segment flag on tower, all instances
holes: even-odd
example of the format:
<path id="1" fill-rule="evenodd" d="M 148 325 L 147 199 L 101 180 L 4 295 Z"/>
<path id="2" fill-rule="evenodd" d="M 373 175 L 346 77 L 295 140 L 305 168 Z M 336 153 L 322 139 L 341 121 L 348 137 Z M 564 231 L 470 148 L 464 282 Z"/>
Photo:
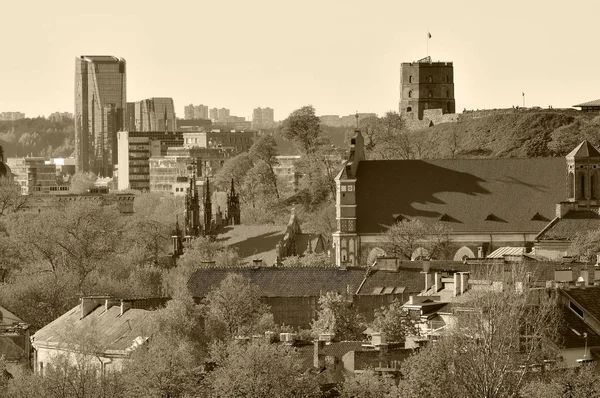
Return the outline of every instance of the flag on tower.
<path id="1" fill-rule="evenodd" d="M 432 36 L 429 31 L 428 33 L 428 38 L 431 38 Z"/>

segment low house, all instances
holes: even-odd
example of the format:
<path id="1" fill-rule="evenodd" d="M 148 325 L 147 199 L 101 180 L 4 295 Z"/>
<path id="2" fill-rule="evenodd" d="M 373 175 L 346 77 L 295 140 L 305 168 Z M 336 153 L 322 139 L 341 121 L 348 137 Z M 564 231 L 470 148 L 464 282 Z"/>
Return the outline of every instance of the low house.
<path id="1" fill-rule="evenodd" d="M 50 364 L 58 357 L 62 356 L 68 359 L 69 363 L 75 364 L 85 360 L 92 366 L 96 366 L 101 372 L 122 370 L 123 363 L 137 347 L 144 344 L 150 336 L 152 319 L 151 312 L 147 308 L 155 308 L 164 305 L 167 299 L 121 300 L 108 297 L 83 297 L 80 304 L 33 334 L 32 343 L 34 350 L 34 370 L 40 374 L 44 375 L 44 368 Z"/>

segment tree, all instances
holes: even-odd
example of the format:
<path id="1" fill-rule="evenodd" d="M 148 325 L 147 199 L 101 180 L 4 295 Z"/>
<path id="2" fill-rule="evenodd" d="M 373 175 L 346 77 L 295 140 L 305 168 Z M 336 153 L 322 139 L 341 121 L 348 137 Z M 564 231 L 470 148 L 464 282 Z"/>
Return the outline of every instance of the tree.
<path id="1" fill-rule="evenodd" d="M 502 282 L 501 287 L 487 291 L 469 291 L 462 296 L 463 302 L 453 306 L 454 319 L 439 339 L 408 359 L 402 364 L 401 371 L 404 377 L 399 386 L 399 390 L 404 392 L 407 397 L 443 397 L 452 396 L 477 397 L 511 397 L 519 394 L 533 368 L 545 365 L 545 360 L 555 360 L 557 353 L 557 334 L 560 318 L 555 298 L 549 296 L 545 289 L 527 288 L 525 273 L 517 269 Z"/>
<path id="2" fill-rule="evenodd" d="M 132 397 L 165 396 L 174 397 L 183 396 L 201 396 L 201 365 L 206 353 L 205 340 L 202 331 L 202 325 L 200 309 L 189 295 L 180 292 L 175 298 L 167 303 L 166 307 L 155 311 L 151 315 L 153 319 L 153 328 L 148 344 L 134 351 L 131 358 L 124 366 L 123 377 L 128 387 L 127 395 Z"/>
<path id="3" fill-rule="evenodd" d="M 252 168 L 247 173 L 242 186 L 242 190 L 245 194 L 246 201 L 254 207 L 263 205 L 267 205 L 276 201 L 278 197 L 276 176 L 274 174 L 272 170 L 266 162 L 262 160 L 258 160 Z"/>
<path id="4" fill-rule="evenodd" d="M 320 133 L 320 120 L 315 114 L 315 110 L 312 105 L 308 105 L 294 111 L 283 121 L 281 131 L 284 137 L 294 142 L 302 154 L 307 155 L 311 154 L 315 151 L 317 139 Z"/>
<path id="5" fill-rule="evenodd" d="M 243 185 L 245 177 L 249 170 L 253 168 L 254 165 L 250 156 L 248 153 L 244 152 L 226 161 L 223 166 L 218 172 L 215 177 L 215 185 L 219 187 L 220 189 L 225 190 L 229 189 L 232 179 L 236 187 L 239 191 L 240 199 L 243 202 L 247 201 L 246 195 L 241 188 Z"/>
<path id="6" fill-rule="evenodd" d="M 249 280 L 238 274 L 231 273 L 226 276 L 220 284 L 209 292 L 203 301 L 203 309 L 206 325 L 207 334 L 211 337 L 221 340 L 229 340 L 238 335 L 246 335 L 252 331 L 262 316 L 268 312 L 268 307 L 261 303 L 259 292 L 257 287 L 251 284 Z"/>
<path id="7" fill-rule="evenodd" d="M 595 230 L 591 230 L 581 233 L 577 233 L 571 244 L 571 249 L 570 247 L 572 253 L 579 256 L 583 259 L 589 261 L 593 259 L 593 257 L 600 253 L 600 228 Z"/>
<path id="8" fill-rule="evenodd" d="M 268 166 L 270 174 L 267 180 L 272 183 L 277 198 L 279 198 L 279 192 L 277 184 L 277 180 L 274 168 L 278 163 L 276 156 L 277 156 L 277 144 L 272 135 L 264 135 L 258 139 L 249 150 L 251 157 L 256 161 L 260 160 Z"/>
<path id="9" fill-rule="evenodd" d="M 600 378 L 592 365 L 587 364 L 577 368 L 567 369 L 562 369 L 549 373 L 546 377 L 542 377 L 531 381 L 522 389 L 521 396 L 535 398 L 579 398 L 596 397 L 600 396 Z"/>
<path id="10" fill-rule="evenodd" d="M 86 193 L 92 188 L 97 178 L 96 175 L 90 172 L 78 171 L 70 178 L 71 192 L 78 194 Z"/>
<path id="11" fill-rule="evenodd" d="M 30 252 L 32 260 L 42 261 L 50 272 L 73 272 L 78 278 L 77 286 L 80 292 L 86 294 L 93 285 L 92 274 L 100 269 L 121 248 L 123 231 L 122 219 L 115 206 L 104 206 L 96 202 L 76 201 L 62 208 L 49 209 L 38 214 L 19 214 L 9 220 L 7 225 L 10 236 L 19 241 L 25 249 Z"/>
<path id="12" fill-rule="evenodd" d="M 341 294 L 334 292 L 328 292 L 319 298 L 319 309 L 317 313 L 317 319 L 313 321 L 311 327 L 313 334 L 317 336 L 324 333 L 333 334 L 333 338 L 337 341 L 343 341 L 347 340 L 354 341 L 363 339 L 362 333 L 365 328 L 365 324 L 364 320 L 355 310 L 351 301 Z"/>
<path id="13" fill-rule="evenodd" d="M 365 148 L 366 154 L 369 159 L 410 159 L 414 157 L 414 150 L 411 138 L 406 130 L 404 121 L 398 113 L 389 111 L 381 118 L 374 117 L 366 118 L 359 122 L 359 126 L 365 137 Z"/>
<path id="14" fill-rule="evenodd" d="M 286 345 L 259 343 L 241 344 L 233 342 L 226 345 L 220 344 L 214 346 L 212 358 L 216 365 L 216 369 L 207 376 L 207 383 L 214 397 L 233 398 L 249 397 L 258 398 L 285 397 L 295 398 L 316 397 L 320 396 L 318 384 L 314 376 L 302 371 L 302 362 L 298 353 Z"/>
<path id="15" fill-rule="evenodd" d="M 24 209 L 28 203 L 29 195 L 21 195 L 21 187 L 6 177 L 0 177 L 0 216 Z"/>
<path id="16" fill-rule="evenodd" d="M 387 307 L 383 307 L 379 310 L 375 310 L 375 317 L 373 322 L 371 328 L 379 332 L 385 333 L 388 341 L 397 342 L 405 342 L 407 336 L 413 336 L 418 335 L 417 320 L 412 317 L 406 310 L 402 308 L 402 303 L 396 300 L 395 300 Z"/>
<path id="17" fill-rule="evenodd" d="M 443 254 L 448 244 L 448 234 L 452 231 L 442 224 L 437 223 L 433 224 L 426 224 L 417 219 L 410 220 L 404 219 L 390 226 L 383 237 L 386 252 L 391 255 L 406 259 L 411 260 L 414 252 L 419 248 L 424 248 L 427 253 L 421 253 L 429 258 L 434 258 Z"/>
<path id="18" fill-rule="evenodd" d="M 347 376 L 340 387 L 340 398 L 389 398 L 396 397 L 398 393 L 394 381 L 390 378 L 386 378 L 379 376 L 372 371 L 368 371 L 351 376 Z"/>

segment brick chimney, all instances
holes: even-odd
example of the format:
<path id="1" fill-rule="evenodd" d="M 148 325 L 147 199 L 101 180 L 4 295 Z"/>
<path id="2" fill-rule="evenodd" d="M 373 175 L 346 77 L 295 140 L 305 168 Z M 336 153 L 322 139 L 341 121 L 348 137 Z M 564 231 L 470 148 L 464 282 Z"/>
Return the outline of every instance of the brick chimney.
<path id="1" fill-rule="evenodd" d="M 326 342 L 323 340 L 315 340 L 314 343 L 314 347 L 313 364 L 314 368 L 318 369 L 319 370 L 324 368 L 325 366 L 325 355 L 323 352 L 325 345 Z"/>

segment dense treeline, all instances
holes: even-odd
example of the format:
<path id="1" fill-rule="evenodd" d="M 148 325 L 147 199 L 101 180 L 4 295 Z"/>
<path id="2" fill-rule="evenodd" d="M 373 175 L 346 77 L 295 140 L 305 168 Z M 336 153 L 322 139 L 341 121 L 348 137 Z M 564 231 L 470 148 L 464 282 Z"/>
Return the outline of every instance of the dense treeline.
<path id="1" fill-rule="evenodd" d="M 69 118 L 64 118 L 60 121 L 52 121 L 42 117 L 37 118 L 27 118 L 15 121 L 0 121 L 0 144 L 4 149 L 5 157 L 17 157 L 30 155 L 34 156 L 55 157 L 67 157 L 72 156 L 74 149 L 74 120 Z"/>

